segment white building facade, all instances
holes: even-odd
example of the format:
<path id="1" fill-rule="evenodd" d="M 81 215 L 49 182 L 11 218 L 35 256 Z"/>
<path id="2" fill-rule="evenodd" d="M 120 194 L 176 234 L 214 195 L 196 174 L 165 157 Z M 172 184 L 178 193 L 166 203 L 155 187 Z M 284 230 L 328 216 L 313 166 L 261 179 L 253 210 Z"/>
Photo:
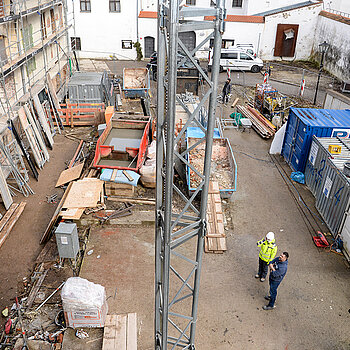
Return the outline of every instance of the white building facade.
<path id="1" fill-rule="evenodd" d="M 227 11 L 226 28 L 223 38 L 223 48 L 238 44 L 253 44 L 258 55 L 265 60 L 292 60 L 307 59 L 317 52 L 318 44 L 322 35 L 330 38 L 334 37 L 335 45 L 344 45 L 350 48 L 348 29 L 345 23 L 328 25 L 332 34 L 326 34 L 329 19 L 320 14 L 329 11 L 336 13 L 350 12 L 350 0 L 226 0 Z M 75 32 L 70 35 L 77 38 L 79 57 L 129 59 L 136 60 L 136 50 L 132 44 L 139 41 L 144 57 L 149 57 L 157 49 L 157 0 L 79 0 L 73 2 L 75 17 Z M 181 33 L 180 37 L 188 48 L 193 48 L 200 43 L 207 33 L 203 32 Z M 181 5 L 200 7 L 207 7 L 214 6 L 213 0 L 184 0 Z M 337 71 L 340 76 L 346 67 L 346 54 L 333 62 L 330 68 L 335 67 L 339 64 L 344 67 Z M 210 47 L 209 43 L 196 55 L 200 58 L 207 58 Z"/>

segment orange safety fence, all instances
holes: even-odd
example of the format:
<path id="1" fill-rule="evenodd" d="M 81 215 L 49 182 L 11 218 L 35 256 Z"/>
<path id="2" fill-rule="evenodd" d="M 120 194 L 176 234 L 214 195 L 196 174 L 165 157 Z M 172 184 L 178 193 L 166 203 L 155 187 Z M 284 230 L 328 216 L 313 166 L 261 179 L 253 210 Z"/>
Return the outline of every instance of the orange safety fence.
<path id="1" fill-rule="evenodd" d="M 72 127 L 77 126 L 92 126 L 104 123 L 105 103 L 68 103 L 66 104 L 60 104 L 61 108 L 57 111 L 61 115 L 61 119 L 64 126 L 68 126 Z"/>

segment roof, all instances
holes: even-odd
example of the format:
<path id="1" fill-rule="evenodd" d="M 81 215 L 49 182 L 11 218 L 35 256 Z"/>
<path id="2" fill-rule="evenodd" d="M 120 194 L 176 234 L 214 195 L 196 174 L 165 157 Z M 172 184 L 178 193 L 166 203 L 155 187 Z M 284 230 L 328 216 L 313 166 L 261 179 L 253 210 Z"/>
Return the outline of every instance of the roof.
<path id="1" fill-rule="evenodd" d="M 140 11 L 139 16 L 137 17 L 142 18 L 155 18 L 156 20 L 157 16 L 157 12 L 155 11 Z"/>
<path id="2" fill-rule="evenodd" d="M 102 78 L 103 76 L 103 72 L 82 72 L 78 71 L 73 74 L 68 83 L 68 86 L 83 85 L 101 85 Z"/>
<path id="3" fill-rule="evenodd" d="M 278 8 L 263 12 L 255 14 L 255 16 L 268 16 L 276 14 L 283 12 L 289 11 L 304 7 L 313 5 L 317 5 L 322 3 L 322 1 L 315 2 L 310 0 L 306 1 L 305 1 L 295 4 L 286 6 Z"/>
<path id="4" fill-rule="evenodd" d="M 303 108 L 296 108 L 292 107 L 291 110 L 304 124 L 314 127 L 346 128 L 350 128 L 350 109 L 344 110 L 323 109 Z"/>
<path id="5" fill-rule="evenodd" d="M 262 16 L 255 16 L 257 15 L 252 16 L 244 15 L 227 15 L 226 19 L 225 17 L 225 22 L 237 22 L 256 23 L 264 23 L 264 17 Z M 216 18 L 213 16 L 205 16 L 204 19 L 207 20 L 213 20 Z"/>
<path id="6" fill-rule="evenodd" d="M 346 24 L 350 25 L 350 18 L 348 17 L 343 16 L 338 14 L 328 12 L 323 10 L 324 11 L 321 11 L 319 15 L 336 21 Z"/>

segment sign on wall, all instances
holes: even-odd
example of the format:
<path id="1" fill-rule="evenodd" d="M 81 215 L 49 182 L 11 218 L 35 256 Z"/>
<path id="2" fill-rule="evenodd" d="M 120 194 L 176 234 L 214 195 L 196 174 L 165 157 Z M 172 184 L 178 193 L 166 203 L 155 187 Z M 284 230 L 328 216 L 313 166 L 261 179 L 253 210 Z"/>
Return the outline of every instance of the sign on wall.
<path id="1" fill-rule="evenodd" d="M 132 49 L 132 40 L 122 40 L 122 49 Z"/>

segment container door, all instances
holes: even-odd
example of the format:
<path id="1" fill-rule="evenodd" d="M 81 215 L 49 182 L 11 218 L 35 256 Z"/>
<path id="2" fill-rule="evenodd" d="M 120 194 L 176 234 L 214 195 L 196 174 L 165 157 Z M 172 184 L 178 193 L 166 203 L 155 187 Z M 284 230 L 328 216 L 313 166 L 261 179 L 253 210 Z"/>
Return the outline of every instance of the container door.
<path id="1" fill-rule="evenodd" d="M 293 164 L 292 162 L 297 134 L 299 126 L 300 121 L 301 120 L 294 115 L 295 114 L 290 114 L 288 121 L 288 123 L 283 146 L 282 153 L 286 161 L 290 166 L 296 170 L 294 167 L 297 162 L 294 158 Z"/>
<path id="2" fill-rule="evenodd" d="M 347 180 L 333 164 L 328 160 L 327 160 L 323 178 L 320 185 L 319 190 L 316 194 L 316 209 L 319 211 L 333 236 L 337 235 L 349 198 L 350 191 L 349 190 L 349 184 Z"/>
<path id="3" fill-rule="evenodd" d="M 291 166 L 297 171 L 304 171 L 306 158 L 305 151 L 305 147 L 307 135 L 307 128 L 304 123 L 302 123 L 299 118 L 296 127 L 296 129 L 293 146 L 291 157 Z"/>
<path id="4" fill-rule="evenodd" d="M 343 242 L 343 246 L 345 250 L 346 250 L 348 255 L 350 255 L 350 213 L 348 212 L 347 211 L 344 215 L 345 217 L 345 221 L 340 235 Z"/>

